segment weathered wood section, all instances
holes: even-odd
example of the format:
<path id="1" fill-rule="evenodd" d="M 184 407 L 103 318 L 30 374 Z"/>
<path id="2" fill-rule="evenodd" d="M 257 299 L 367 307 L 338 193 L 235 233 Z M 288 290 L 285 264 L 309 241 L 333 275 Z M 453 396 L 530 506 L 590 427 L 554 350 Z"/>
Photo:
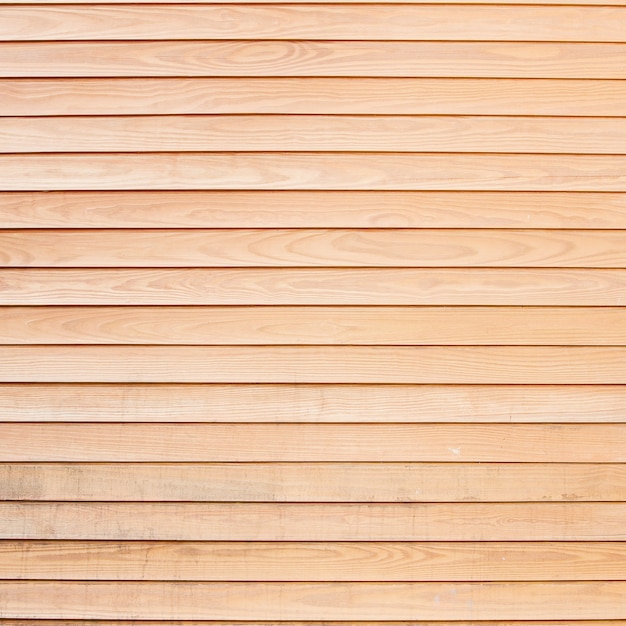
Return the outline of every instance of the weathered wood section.
<path id="1" fill-rule="evenodd" d="M 187 1 L 0 0 L 0 626 L 626 626 L 626 1 L 622 0 L 467 0 Z"/>

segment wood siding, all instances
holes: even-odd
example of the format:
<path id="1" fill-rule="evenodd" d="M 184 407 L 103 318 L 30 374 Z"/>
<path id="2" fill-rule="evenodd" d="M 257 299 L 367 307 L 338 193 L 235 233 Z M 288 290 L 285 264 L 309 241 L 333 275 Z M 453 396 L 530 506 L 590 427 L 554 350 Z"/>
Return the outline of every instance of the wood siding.
<path id="1" fill-rule="evenodd" d="M 0 626 L 626 626 L 626 0 L 429 0 L 226 1 L 126 0 L 0 0 Z"/>

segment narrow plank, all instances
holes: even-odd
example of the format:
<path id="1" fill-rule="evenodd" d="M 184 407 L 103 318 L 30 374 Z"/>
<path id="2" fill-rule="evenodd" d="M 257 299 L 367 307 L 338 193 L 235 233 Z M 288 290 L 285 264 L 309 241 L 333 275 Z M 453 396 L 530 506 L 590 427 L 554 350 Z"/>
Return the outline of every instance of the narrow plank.
<path id="1" fill-rule="evenodd" d="M 306 76 L 351 77 L 355 76 L 501 78 L 553 78 L 626 79 L 626 45 L 619 43 L 600 43 L 580 45 L 576 43 L 444 42 L 325 42 L 289 41 L 222 42 L 218 41 L 100 42 L 17 42 L 0 44 L 0 76 L 5 77 L 235 77 L 302 77 Z"/>
<path id="2" fill-rule="evenodd" d="M 321 229 L 143 230 L 42 230 L 0 231 L 0 265 L 4 267 L 121 267 L 125 268 L 224 267 L 406 267 L 513 267 L 626 268 L 626 230 L 594 230 L 390 229 Z"/>
<path id="3" fill-rule="evenodd" d="M 0 153 L 56 152 L 215 151 L 297 151 L 470 152 L 626 154 L 626 118 L 572 118 L 489 116 L 482 117 L 470 116 L 343 116 L 227 115 L 223 116 L 182 116 L 46 117 L 42 118 L 16 117 L 0 118 Z"/>
<path id="4" fill-rule="evenodd" d="M 567 386 L 544 385 L 519 387 L 515 386 L 411 385 L 255 385 L 97 384 L 2 384 L 0 390 L 4 401 L 0 405 L 0 420 L 6 422 L 219 422 L 368 423 L 473 422 L 494 423 L 626 423 L 623 408 L 626 404 L 626 386 L 605 385 Z"/>
<path id="5" fill-rule="evenodd" d="M 54 154 L 0 155 L 0 191 L 73 190 L 208 190 L 212 189 L 271 190 L 394 190 L 561 191 L 626 191 L 626 155 L 559 155 L 431 153 L 341 153 L 342 168 L 336 167 L 337 154 L 313 152 L 287 153 L 242 153 L 162 153 L 136 154 L 113 153 L 101 154 Z"/>
<path id="6" fill-rule="evenodd" d="M 609 6 L 624 6 L 624 0 L 523 0 L 485 0 L 479 4 L 514 5 L 553 5 L 557 6 L 572 5 L 592 6 L 596 5 Z M 67 4 L 67 0 L 18 0 L 0 0 L 0 5 L 50 5 Z M 207 0 L 186 0 L 182 2 L 178 0 L 138 0 L 132 4 L 176 5 L 181 4 L 204 4 Z M 242 0 L 219 0 L 210 4 L 224 5 L 251 4 L 283 4 L 284 0 Z M 401 4 L 450 4 L 449 0 L 406 0 Z M 390 5 L 397 4 L 396 0 L 359 0 L 358 4 Z M 128 0 L 107 0 L 106 5 L 128 4 Z M 316 4 L 310 0 L 290 0 L 289 4 Z M 350 4 L 343 0 L 324 0 L 324 4 Z M 454 4 L 476 4 L 476 0 L 455 0 Z M 71 4 L 80 5 L 89 4 L 92 0 L 74 0 Z"/>
<path id="7" fill-rule="evenodd" d="M 622 424 L 291 424 L 179 424 L 0 423 L 0 461 L 5 462 L 252 462 L 357 462 L 361 461 L 380 462 L 477 462 L 626 463 L 626 425 Z"/>
<path id="8" fill-rule="evenodd" d="M 274 581 L 278 582 L 331 581 L 341 582 L 536 581 L 624 580 L 626 568 L 626 543 L 622 542 L 455 542 L 400 543 L 292 542 L 206 542 L 0 541 L 0 579 L 26 580 L 177 581 Z"/>
<path id="9" fill-rule="evenodd" d="M 626 229 L 626 193 L 474 191 L 470 192 L 430 191 L 281 191 L 217 191 L 0 192 L 0 228 L 238 228 L 243 224 L 265 228 L 370 228 L 374 227 L 453 228 L 541 228 Z M 45 124 L 49 118 L 33 118 Z M 142 118 L 134 118 L 139 126 Z"/>
<path id="10" fill-rule="evenodd" d="M 107 620 L 74 620 L 70 622 L 76 626 L 318 626 L 316 622 L 295 621 L 283 621 L 279 622 L 257 621 L 252 622 L 244 620 L 235 622 L 186 620 L 182 621 L 169 620 L 165 621 L 132 620 Z M 323 626 L 572 626 L 571 621 L 550 620 L 532 621 L 490 621 L 486 623 L 481 621 L 437 621 L 436 623 L 413 620 L 409 622 L 396 621 L 392 622 L 385 622 L 345 621 L 339 622 L 325 621 Z M 68 620 L 39 620 L 17 619 L 2 619 L 3 626 L 64 626 L 68 625 Z M 575 626 L 626 626 L 626 620 L 577 620 Z"/>
<path id="11" fill-rule="evenodd" d="M 239 346 L 217 347 L 152 346 L 7 346 L 0 355 L 0 382 L 108 382 L 143 383 L 160 382 L 183 383 L 353 383 L 468 384 L 624 384 L 626 380 L 626 349 L 614 347 L 426 346 L 422 347 L 344 346 Z"/>
<path id="12" fill-rule="evenodd" d="M 217 463 L 207 464 L 90 463 L 0 464 L 0 500 L 56 501 L 227 502 L 543 502 L 551 501 L 605 502 L 626 500 L 626 468 L 624 464 L 482 463 Z"/>
<path id="13" fill-rule="evenodd" d="M 462 269 L 452 268 L 420 269 L 332 269 L 328 268 L 268 269 L 66 269 L 0 269 L 0 297 L 4 305 L 344 305 L 449 305 L 622 306 L 626 287 L 626 270 L 597 269 L 499 268 Z"/>
<path id="14" fill-rule="evenodd" d="M 285 504 L 205 503 L 0 503 L 0 539 L 164 540 L 223 541 L 623 541 L 626 535 L 624 527 L 625 503 L 505 503 L 399 504 Z"/>
<path id="15" fill-rule="evenodd" d="M 520 388 L 515 386 L 480 387 L 457 385 L 438 386 L 378 385 L 359 386 L 341 385 L 167 385 L 5 384 L 0 387 L 5 402 L 0 407 L 1 421 L 124 422 L 292 422 L 300 423 L 367 422 L 417 423 L 421 422 L 588 423 L 620 423 L 625 420 L 622 409 L 626 394 L 626 387 L 606 385 L 578 387 L 540 386 Z"/>
<path id="16" fill-rule="evenodd" d="M 626 7 L 458 5 L 451 10 L 449 6 L 388 4 L 378 6 L 355 4 L 318 4 L 311 6 L 286 4 L 223 6 L 184 6 L 179 4 L 143 6 L 110 6 L 106 4 L 96 4 L 89 6 L 0 6 L 0 41 L 113 40 L 238 40 L 368 40 L 473 41 L 626 42 Z"/>
<path id="17" fill-rule="evenodd" d="M 89 619 L 99 618 L 182 619 L 267 619 L 271 620 L 382 619 L 594 619 L 618 619 L 623 616 L 626 600 L 626 581 L 613 582 L 475 583 L 229 583 L 88 582 L 4 582 L 5 595 L 0 596 L 0 610 L 5 617 Z"/>
<path id="18" fill-rule="evenodd" d="M 0 114 L 5 116 L 52 115 L 240 114 L 396 114 L 622 116 L 626 115 L 626 85 L 623 81 L 579 80 L 434 78 L 351 78 L 265 78 L 67 79 L 0 79 Z"/>
<path id="19" fill-rule="evenodd" d="M 171 345 L 582 345 L 626 345 L 626 308 L 622 307 L 523 307 L 300 307 L 26 307 L 0 307 L 0 344 L 35 344 L 131 345 L 136 344 Z"/>

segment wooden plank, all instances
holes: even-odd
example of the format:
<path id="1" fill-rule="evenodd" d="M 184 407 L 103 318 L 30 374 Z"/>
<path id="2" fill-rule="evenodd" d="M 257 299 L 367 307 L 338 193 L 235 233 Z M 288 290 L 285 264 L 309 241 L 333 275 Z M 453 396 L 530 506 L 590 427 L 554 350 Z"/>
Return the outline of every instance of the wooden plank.
<path id="1" fill-rule="evenodd" d="M 235 622 L 186 620 L 182 621 L 155 621 L 143 620 L 138 623 L 142 626 L 316 626 L 316 622 L 292 621 L 273 622 L 263 621 L 239 621 Z M 550 620 L 532 621 L 491 621 L 487 623 L 478 621 L 437 621 L 435 626 L 572 626 L 571 621 Z M 339 622 L 325 621 L 324 626 L 433 626 L 431 622 L 415 621 L 409 622 L 385 622 L 345 621 Z M 67 620 L 39 620 L 17 619 L 1 619 L 2 626 L 67 626 Z M 112 620 L 108 619 L 95 621 L 79 620 L 74 620 L 75 626 L 137 626 L 138 622 L 134 620 Z M 577 620 L 575 626 L 626 626 L 626 620 Z"/>
<path id="2" fill-rule="evenodd" d="M 400 190 L 555 191 L 626 191 L 626 155 L 559 155 L 431 153 L 341 153 L 342 168 L 337 168 L 337 153 L 243 153 L 210 153 L 88 154 L 54 154 L 0 155 L 0 189 L 4 191 L 73 190 L 199 190 L 207 189 L 278 190 Z"/>
<path id="3" fill-rule="evenodd" d="M 626 419 L 623 408 L 626 404 L 626 386 L 616 385 L 556 386 L 543 384 L 539 386 L 405 385 L 315 385 L 283 384 L 223 385 L 82 384 L 0 384 L 0 420 L 6 422 L 216 422 L 368 423 L 473 422 L 494 423 L 625 423 Z"/>
<path id="4" fill-rule="evenodd" d="M 0 539 L 168 540 L 219 541 L 624 541 L 624 520 L 626 503 L 552 503 L 352 504 L 291 504 L 279 503 L 261 504 L 229 503 L 11 503 L 0 503 Z"/>
<path id="5" fill-rule="evenodd" d="M 0 500 L 60 501 L 123 501 L 270 502 L 542 502 L 548 501 L 605 502 L 626 500 L 626 468 L 624 464 L 489 463 L 218 463 L 205 464 L 88 463 L 0 464 Z"/>
<path id="6" fill-rule="evenodd" d="M 475 268 L 470 270 L 453 268 L 419 269 L 351 269 L 308 268 L 286 269 L 70 269 L 0 269 L 0 296 L 3 304 L 26 305 L 336 305 L 446 305 L 622 306 L 626 287 L 626 270 L 596 269 L 553 269 Z"/>
<path id="7" fill-rule="evenodd" d="M 491 41 L 626 42 L 626 7 L 539 6 L 491 6 L 487 5 L 457 6 L 418 5 L 388 4 L 378 6 L 354 4 L 281 5 L 197 6 L 167 5 L 137 6 L 129 5 L 124 7 L 94 4 L 90 6 L 0 6 L 0 41 L 115 40 L 282 40 L 350 40 Z"/>
<path id="8" fill-rule="evenodd" d="M 624 0 L 523 0 L 485 0 L 480 4 L 513 5 L 523 4 L 528 5 L 553 5 L 557 6 L 570 5 L 579 5 L 624 6 Z M 0 0 L 0 5 L 50 5 L 67 4 L 67 0 L 18 0 Z M 138 0 L 132 4 L 176 5 L 181 4 L 204 4 L 207 0 L 186 0 L 182 2 L 178 0 Z M 281 0 L 273 0 L 269 2 L 265 0 L 221 0 L 210 3 L 219 5 L 256 4 L 282 4 Z M 406 0 L 401 4 L 450 4 L 449 0 Z M 358 4 L 390 5 L 397 4 L 394 0 L 359 0 Z M 289 4 L 316 4 L 310 0 L 290 0 Z M 343 0 L 324 0 L 324 4 L 350 4 Z M 128 4 L 128 0 L 107 0 L 106 4 Z M 455 0 L 454 4 L 476 4 L 475 0 Z M 89 4 L 92 0 L 74 0 L 71 4 L 80 5 Z"/>
<path id="9" fill-rule="evenodd" d="M 427 267 L 515 267 L 626 268 L 626 230 L 594 230 L 390 229 L 270 229 L 192 230 L 184 229 L 130 230 L 37 230 L 0 232 L 0 265 L 4 267 L 121 267 L 125 268 L 224 267 Z"/>
<path id="10" fill-rule="evenodd" d="M 626 380 L 626 349 L 617 347 L 423 346 L 418 347 L 356 346 L 231 346 L 225 347 L 165 346 L 7 346 L 0 355 L 0 382 L 109 382 L 142 383 L 161 382 L 184 383 L 360 383 L 457 384 L 624 384 Z"/>
<path id="11" fill-rule="evenodd" d="M 204 41 L 182 42 L 170 41 L 148 42 L 16 42 L 0 44 L 0 77 L 234 77 L 321 76 L 350 77 L 354 76 L 500 78 L 553 78 L 626 79 L 626 45 L 619 43 L 599 43 L 582 45 L 577 43 L 443 42 L 325 42 L 299 41 L 236 42 Z"/>
<path id="12" fill-rule="evenodd" d="M 622 81 L 582 80 L 508 79 L 434 78 L 351 78 L 305 78 L 255 78 L 79 79 L 0 79 L 0 114 L 14 116 L 43 115 L 218 114 L 346 114 L 531 115 L 626 116 L 626 86 Z"/>
<path id="13" fill-rule="evenodd" d="M 615 154 L 626 154 L 626 118 L 570 118 L 487 116 L 483 117 L 469 116 L 344 116 L 226 115 L 222 116 L 180 116 L 46 117 L 42 118 L 14 117 L 0 118 L 0 153 L 55 152 L 218 151 L 296 151 L 473 152 Z"/>
<path id="14" fill-rule="evenodd" d="M 131 345 L 138 344 L 171 345 L 626 345 L 626 307 L 452 307 L 188 307 L 0 307 L 0 344 L 35 344 Z"/>
<path id="15" fill-rule="evenodd" d="M 188 581 L 269 581 L 285 582 L 316 581 L 355 582 L 378 581 L 394 582 L 457 581 L 534 581 L 624 580 L 626 568 L 626 543 L 622 542 L 445 542 L 409 543 L 283 542 L 106 542 L 2 541 L 0 545 L 0 578 L 17 580 Z"/>
<path id="16" fill-rule="evenodd" d="M 3 584 L 5 594 L 0 597 L 0 610 L 5 617 L 88 619 L 100 618 L 179 619 L 263 619 L 289 620 L 300 619 L 320 620 L 333 619 L 554 619 L 618 619 L 623 616 L 626 602 L 626 582 L 448 583 L 246 583 L 51 582 L 16 581 Z"/>
<path id="17" fill-rule="evenodd" d="M 626 229 L 626 193 L 473 191 L 469 192 L 431 191 L 281 191 L 219 191 L 0 192 L 0 228 L 238 228 L 243 224 L 266 228 L 370 228 L 374 227 L 455 228 L 545 228 Z M 45 123 L 50 118 L 33 118 Z M 143 118 L 134 118 L 138 125 Z M 100 119 L 117 120 L 113 117 Z"/>
<path id="18" fill-rule="evenodd" d="M 370 462 L 483 462 L 626 463 L 626 425 L 622 424 L 350 424 L 179 424 L 0 423 L 0 462 L 111 462 L 297 462 L 301 461 Z"/>

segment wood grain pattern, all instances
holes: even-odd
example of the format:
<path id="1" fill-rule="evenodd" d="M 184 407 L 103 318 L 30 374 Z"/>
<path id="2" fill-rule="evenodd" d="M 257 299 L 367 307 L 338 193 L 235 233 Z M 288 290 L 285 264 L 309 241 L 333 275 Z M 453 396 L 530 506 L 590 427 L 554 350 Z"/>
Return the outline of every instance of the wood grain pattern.
<path id="1" fill-rule="evenodd" d="M 83 344 L 227 345 L 626 345 L 626 307 L 525 308 L 513 307 L 265 307 L 82 307 L 0 307 L 0 344 Z"/>
<path id="2" fill-rule="evenodd" d="M 455 228 L 541 228 L 626 229 L 626 193 L 567 192 L 455 191 L 315 191 L 150 191 L 0 192 L 0 228 L 237 228 L 245 225 L 266 228 L 370 228 L 374 227 Z M 47 122 L 50 118 L 36 118 L 38 122 Z"/>
<path id="3" fill-rule="evenodd" d="M 626 582 L 462 583 L 210 583 L 74 582 L 5 582 L 5 595 L 0 598 L 0 610 L 5 617 L 31 617 L 81 619 L 97 618 L 192 619 L 390 619 L 537 619 L 620 618 L 625 613 Z"/>
<path id="4" fill-rule="evenodd" d="M 623 541 L 626 536 L 624 525 L 626 503 L 515 503 L 367 504 L 203 503 L 19 503 L 0 503 L 0 539 L 166 540 L 219 541 Z"/>
<path id="5" fill-rule="evenodd" d="M 272 581 L 281 582 L 314 581 L 358 582 L 375 581 L 399 582 L 446 581 L 534 581 L 623 580 L 626 568 L 626 544 L 622 542 L 512 542 L 345 543 L 330 542 L 282 543 L 268 542 L 99 542 L 1 541 L 0 546 L 0 579 L 24 580 L 195 581 Z"/>
<path id="6" fill-rule="evenodd" d="M 514 6 L 453 6 L 388 4 L 380 6 L 363 6 L 358 4 L 272 5 L 256 6 L 211 6 L 157 5 L 120 7 L 94 4 L 90 6 L 0 6 L 0 41 L 86 40 L 238 40 L 408 40 L 493 41 L 626 42 L 626 9 L 622 7 Z"/>
<path id="7" fill-rule="evenodd" d="M 626 500 L 626 468 L 624 464 L 494 463 L 301 463 L 188 463 L 181 464 L 129 463 L 40 463 L 0 464 L 0 496 L 1 500 L 148 502 L 397 502 L 559 502 L 617 502 Z"/>
<path id="8" fill-rule="evenodd" d="M 0 299 L 3 305 L 348 305 L 451 305 L 619 306 L 625 304 L 626 270 L 596 269 L 435 268 L 431 269 L 380 268 L 372 269 L 301 268 L 295 269 L 73 269 L 0 269 Z"/>
<path id="9" fill-rule="evenodd" d="M 467 267 L 626 268 L 626 230 L 589 231 L 574 230 L 386 229 L 349 230 L 345 229 L 306 229 L 158 230 L 133 230 L 37 230 L 0 232 L 0 265 L 6 267 L 120 267 L 124 268 L 225 267 Z"/>
<path id="10" fill-rule="evenodd" d="M 337 153 L 242 153 L 209 153 L 71 154 L 0 155 L 0 189 L 5 191 L 70 190 L 166 190 L 240 189 L 245 190 L 422 190 L 600 191 L 626 191 L 626 155 L 549 155 L 501 154 L 375 153 L 341 154 L 342 168 L 336 168 Z"/>
<path id="11" fill-rule="evenodd" d="M 626 385 L 555 386 L 542 384 L 538 386 L 392 385 L 238 384 L 185 385 L 123 384 L 33 384 L 1 384 L 0 420 L 4 422 L 218 422 L 365 423 L 474 422 L 491 423 L 625 423 L 623 408 L 626 402 Z"/>
<path id="12" fill-rule="evenodd" d="M 624 384 L 626 380 L 626 348 L 612 347 L 428 346 L 411 347 L 367 346 L 234 346 L 222 347 L 154 346 L 7 346 L 0 355 L 0 382 L 90 382 L 254 383 L 360 383 L 457 384 Z"/>
<path id="13" fill-rule="evenodd" d="M 0 114 L 12 116 L 52 115 L 245 114 L 359 114 L 518 115 L 626 116 L 626 86 L 622 81 L 604 80 L 583 80 L 435 78 L 314 78 L 168 78 L 84 79 L 0 79 Z"/>
<path id="14" fill-rule="evenodd" d="M 122 116 L 19 118 L 14 117 L 0 118 L 0 153 L 52 152 L 227 151 L 301 151 L 470 152 L 626 154 L 626 118 L 586 118 L 439 116 L 329 116 L 319 115 L 293 116 L 225 115 L 221 116 Z"/>
<path id="15" fill-rule="evenodd" d="M 260 41 L 249 42 L 233 41 L 153 42 L 15 42 L 0 44 L 0 77 L 16 77 L 249 77 L 304 76 L 367 77 L 549 78 L 626 79 L 626 44 L 616 43 L 579 44 L 575 43 L 443 42 L 376 42 Z"/>
<path id="16" fill-rule="evenodd" d="M 110 424 L 0 423 L 0 462 L 70 462 L 75 461 L 98 462 L 296 462 L 300 461 L 445 462 L 497 462 L 626 463 L 626 425 L 622 424 L 385 424 L 350 425 L 327 424 Z"/>

